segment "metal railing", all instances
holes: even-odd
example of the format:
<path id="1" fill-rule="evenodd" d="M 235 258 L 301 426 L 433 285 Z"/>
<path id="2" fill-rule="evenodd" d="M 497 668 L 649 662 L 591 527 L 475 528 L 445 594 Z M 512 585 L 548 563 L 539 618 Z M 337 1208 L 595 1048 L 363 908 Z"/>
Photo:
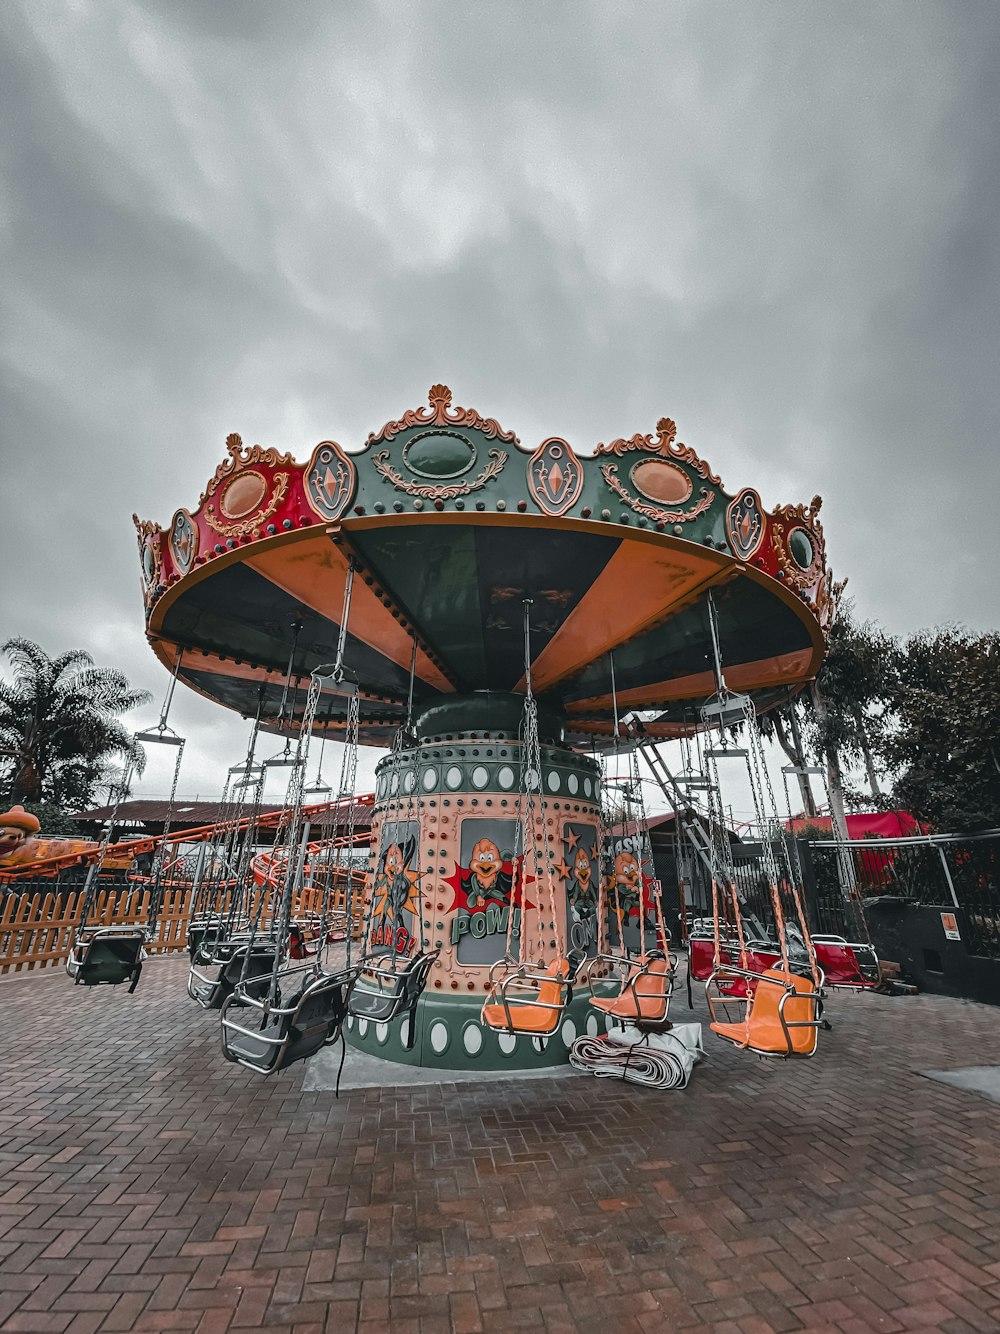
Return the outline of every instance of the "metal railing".
<path id="1" fill-rule="evenodd" d="M 885 896 L 918 906 L 938 906 L 960 910 L 967 919 L 967 944 L 970 954 L 1000 959 L 1000 829 L 974 834 L 932 835 L 839 841 L 826 839 L 805 839 L 803 861 L 822 930 L 840 930 L 851 897 L 865 901 Z M 846 898 L 843 881 L 854 876 Z"/>

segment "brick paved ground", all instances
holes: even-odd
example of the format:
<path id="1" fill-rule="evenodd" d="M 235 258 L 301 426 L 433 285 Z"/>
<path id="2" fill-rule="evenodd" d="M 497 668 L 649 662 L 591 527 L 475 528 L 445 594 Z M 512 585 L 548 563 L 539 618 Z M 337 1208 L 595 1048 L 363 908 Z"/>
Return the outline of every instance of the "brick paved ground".
<path id="1" fill-rule="evenodd" d="M 0 1329 L 82 1334 L 92 1331 L 393 1331 L 400 1334 L 519 1330 L 598 1331 L 710 1330 L 742 1334 L 788 1331 L 1000 1331 L 1000 1103 L 919 1077 L 918 1070 L 1000 1063 L 1000 1011 L 944 999 L 840 998 L 820 1057 L 812 1063 L 766 1065 L 716 1044 L 686 1092 L 664 1094 L 585 1077 L 353 1091 L 343 1096 L 302 1092 L 302 1067 L 268 1081 L 222 1062 L 216 1019 L 184 997 L 180 960 L 149 964 L 137 993 L 73 990 L 62 977 L 0 983 Z"/>

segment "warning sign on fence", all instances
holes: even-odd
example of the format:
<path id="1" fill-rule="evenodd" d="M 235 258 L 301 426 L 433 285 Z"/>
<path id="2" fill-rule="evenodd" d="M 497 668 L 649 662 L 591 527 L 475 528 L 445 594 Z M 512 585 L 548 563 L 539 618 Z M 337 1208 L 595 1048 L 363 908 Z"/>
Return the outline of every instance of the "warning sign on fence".
<path id="1" fill-rule="evenodd" d="M 950 912 L 943 912 L 940 914 L 945 937 L 947 940 L 961 940 L 961 936 L 958 927 L 956 915 Z"/>

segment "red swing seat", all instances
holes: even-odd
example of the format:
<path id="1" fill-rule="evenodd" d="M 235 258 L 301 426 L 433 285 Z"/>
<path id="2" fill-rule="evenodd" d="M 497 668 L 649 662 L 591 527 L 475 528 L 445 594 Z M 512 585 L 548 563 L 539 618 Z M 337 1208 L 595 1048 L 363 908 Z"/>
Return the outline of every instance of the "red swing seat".
<path id="1" fill-rule="evenodd" d="M 877 987 L 881 981 L 879 961 L 873 947 L 838 939 L 813 936 L 812 942 L 818 964 L 823 970 L 826 985 L 861 990 L 871 990 Z"/>
<path id="2" fill-rule="evenodd" d="M 720 949 L 721 960 L 716 980 L 719 993 L 738 1001 L 754 991 L 757 977 L 780 964 L 780 952 L 749 946 L 744 952 L 744 964 L 741 966 L 739 946 L 734 942 L 724 942 Z M 689 968 L 692 979 L 707 982 L 716 972 L 713 939 L 693 938 L 689 940 Z"/>

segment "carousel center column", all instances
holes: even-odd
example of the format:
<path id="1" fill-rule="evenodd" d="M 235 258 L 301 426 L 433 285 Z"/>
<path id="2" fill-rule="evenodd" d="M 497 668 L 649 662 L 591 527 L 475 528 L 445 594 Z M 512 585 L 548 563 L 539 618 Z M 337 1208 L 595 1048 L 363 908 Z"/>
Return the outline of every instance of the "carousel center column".
<path id="1" fill-rule="evenodd" d="M 494 1032 L 479 1022 L 491 966 L 506 957 L 548 962 L 563 948 L 596 954 L 601 842 L 600 765 L 561 744 L 561 719 L 539 709 L 541 776 L 525 770 L 518 734 L 524 697 L 483 692 L 432 706 L 416 721 L 417 745 L 384 758 L 378 766 L 367 915 L 369 954 L 394 952 L 401 963 L 425 950 L 441 950 L 417 1006 L 413 1046 L 407 1051 L 408 1015 L 381 1025 L 355 1019 L 346 1028 L 350 1044 L 387 1060 L 455 1069 L 527 1068 L 562 1064 L 575 1037 L 598 1028 L 588 986 L 577 986 L 559 1031 L 548 1040 Z M 535 816 L 525 855 L 520 824 L 526 783 Z"/>

